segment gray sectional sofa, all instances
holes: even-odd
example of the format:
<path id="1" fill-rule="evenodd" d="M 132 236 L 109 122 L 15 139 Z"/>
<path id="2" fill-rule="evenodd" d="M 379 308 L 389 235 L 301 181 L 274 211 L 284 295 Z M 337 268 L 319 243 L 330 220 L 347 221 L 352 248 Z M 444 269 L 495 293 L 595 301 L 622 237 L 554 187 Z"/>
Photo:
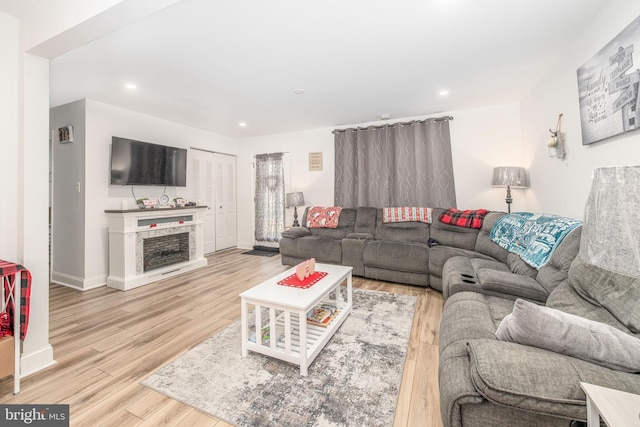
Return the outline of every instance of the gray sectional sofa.
<path id="1" fill-rule="evenodd" d="M 351 266 L 355 276 L 421 286 L 428 286 L 448 294 L 449 290 L 479 288 L 482 284 L 474 268 L 482 266 L 484 271 L 491 270 L 497 275 L 528 284 L 532 293 L 547 294 L 566 277 L 570 263 L 577 254 L 579 238 L 579 229 L 563 241 L 554 253 L 554 262 L 539 272 L 522 261 L 519 256 L 510 253 L 489 239 L 489 234 L 497 220 L 506 214 L 502 212 L 490 212 L 485 216 L 481 229 L 463 227 L 441 223 L 438 218 L 445 208 L 433 208 L 432 223 L 413 222 L 383 223 L 382 208 L 360 207 L 356 209 L 342 209 L 337 229 L 306 227 L 307 209 L 302 216 L 301 226 L 285 231 L 280 242 L 280 251 L 283 265 L 294 265 L 313 257 L 318 262 Z M 444 287 L 446 281 L 456 282 L 450 287 Z M 457 261 L 452 265 L 448 260 Z M 456 267 L 445 268 L 449 264 Z"/>
<path id="2" fill-rule="evenodd" d="M 640 204 L 636 184 L 624 186 L 620 182 L 640 182 L 640 167 L 599 169 L 585 211 L 585 225 L 575 229 L 561 241 L 546 264 L 538 269 L 529 266 L 518 256 L 501 248 L 488 237 L 491 230 L 504 213 L 489 212 L 479 230 L 447 225 L 437 221 L 442 209 L 434 209 L 432 223 L 383 223 L 380 208 L 344 209 L 336 230 L 305 228 L 305 214 L 302 227 L 285 232 L 280 248 L 283 263 L 291 265 L 313 256 L 319 261 L 352 266 L 355 275 L 384 280 L 431 287 L 442 291 L 445 301 L 439 336 L 439 379 L 441 415 L 445 427 L 477 426 L 572 427 L 583 425 L 587 417 L 585 395 L 579 383 L 586 382 L 640 395 L 640 237 L 636 219 Z M 605 177 L 596 185 L 598 173 Z"/>
<path id="3" fill-rule="evenodd" d="M 581 227 L 570 233 L 556 249 L 548 262 L 539 271 L 523 262 L 520 257 L 503 249 L 488 238 L 492 227 L 505 213 L 489 211 L 480 230 L 440 223 L 437 218 L 444 209 L 433 209 L 433 223 L 382 223 L 382 209 L 363 207 L 356 209 L 343 209 L 337 229 L 306 229 L 306 211 L 302 218 L 302 226 L 286 231 L 280 244 L 283 265 L 294 265 L 313 256 L 318 261 L 352 266 L 355 275 L 376 279 L 430 287 L 442 291 L 445 301 L 439 339 L 439 382 L 442 419 L 445 427 L 472 426 L 571 426 L 586 419 L 585 396 L 580 387 L 580 380 L 640 394 L 640 375 L 612 369 L 544 349 L 498 340 L 495 333 L 501 322 L 513 310 L 516 299 L 523 299 L 607 324 L 640 339 L 640 280 L 634 280 L 599 269 L 579 259 Z M 610 298 L 612 290 L 618 299 Z"/>

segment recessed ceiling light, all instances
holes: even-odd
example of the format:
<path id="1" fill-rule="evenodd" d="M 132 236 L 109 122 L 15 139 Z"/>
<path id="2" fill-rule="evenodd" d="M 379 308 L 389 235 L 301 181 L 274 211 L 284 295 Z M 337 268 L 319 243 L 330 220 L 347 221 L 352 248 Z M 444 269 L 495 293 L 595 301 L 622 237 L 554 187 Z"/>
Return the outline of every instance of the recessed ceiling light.
<path id="1" fill-rule="evenodd" d="M 386 113 L 382 114 L 380 116 L 381 121 L 382 120 L 386 120 L 390 119 L 390 114 Z"/>
<path id="2" fill-rule="evenodd" d="M 439 93 L 440 96 L 447 96 L 449 93 L 449 91 L 447 90 L 440 90 Z"/>
<path id="3" fill-rule="evenodd" d="M 305 93 L 305 90 L 301 88 L 298 88 L 293 90 L 294 93 L 300 95 Z"/>
<path id="4" fill-rule="evenodd" d="M 129 83 L 125 84 L 126 85 L 124 86 L 128 89 L 132 90 L 137 89 L 137 85 L 133 83 Z"/>
<path id="5" fill-rule="evenodd" d="M 241 127 L 246 127 L 247 125 L 248 124 L 244 122 L 240 122 L 239 125 Z"/>

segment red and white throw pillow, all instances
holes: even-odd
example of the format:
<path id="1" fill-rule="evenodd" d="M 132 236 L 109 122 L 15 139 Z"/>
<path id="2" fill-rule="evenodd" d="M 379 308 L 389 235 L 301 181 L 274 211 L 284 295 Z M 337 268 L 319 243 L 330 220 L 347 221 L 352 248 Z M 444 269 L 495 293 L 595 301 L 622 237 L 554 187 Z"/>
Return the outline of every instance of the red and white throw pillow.
<path id="1" fill-rule="evenodd" d="M 432 223 L 432 208 L 424 207 L 387 207 L 383 209 L 383 223 L 402 222 L 417 222 Z"/>
<path id="2" fill-rule="evenodd" d="M 342 209 L 341 207 L 327 207 L 313 206 L 308 208 L 306 224 L 308 228 L 337 228 L 338 226 L 340 213 Z"/>

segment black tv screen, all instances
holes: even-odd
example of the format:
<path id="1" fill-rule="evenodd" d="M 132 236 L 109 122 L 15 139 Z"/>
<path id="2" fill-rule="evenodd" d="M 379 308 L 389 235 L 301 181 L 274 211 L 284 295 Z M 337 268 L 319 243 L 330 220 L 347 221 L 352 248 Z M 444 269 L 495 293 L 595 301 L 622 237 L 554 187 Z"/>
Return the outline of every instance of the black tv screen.
<path id="1" fill-rule="evenodd" d="M 180 148 L 138 141 L 114 136 L 112 140 L 111 157 L 111 185 L 150 185 L 186 187 L 187 150 Z"/>

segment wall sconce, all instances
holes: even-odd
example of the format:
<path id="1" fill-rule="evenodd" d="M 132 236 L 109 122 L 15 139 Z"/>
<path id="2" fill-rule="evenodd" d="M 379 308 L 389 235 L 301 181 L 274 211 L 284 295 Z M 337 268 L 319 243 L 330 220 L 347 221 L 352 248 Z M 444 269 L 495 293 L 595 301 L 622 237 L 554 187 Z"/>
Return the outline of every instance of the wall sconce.
<path id="1" fill-rule="evenodd" d="M 558 117 L 557 125 L 555 131 L 548 129 L 551 134 L 551 138 L 547 141 L 547 145 L 548 153 L 549 157 L 556 157 L 563 160 L 566 155 L 565 148 L 565 134 L 561 130 L 561 120 L 563 115 L 561 112 Z"/>
<path id="2" fill-rule="evenodd" d="M 518 188 L 528 188 L 528 182 L 525 168 L 519 167 L 496 167 L 493 169 L 492 186 L 499 187 L 507 187 L 506 200 L 509 214 L 511 204 L 513 201 L 511 194 L 511 187 Z"/>

